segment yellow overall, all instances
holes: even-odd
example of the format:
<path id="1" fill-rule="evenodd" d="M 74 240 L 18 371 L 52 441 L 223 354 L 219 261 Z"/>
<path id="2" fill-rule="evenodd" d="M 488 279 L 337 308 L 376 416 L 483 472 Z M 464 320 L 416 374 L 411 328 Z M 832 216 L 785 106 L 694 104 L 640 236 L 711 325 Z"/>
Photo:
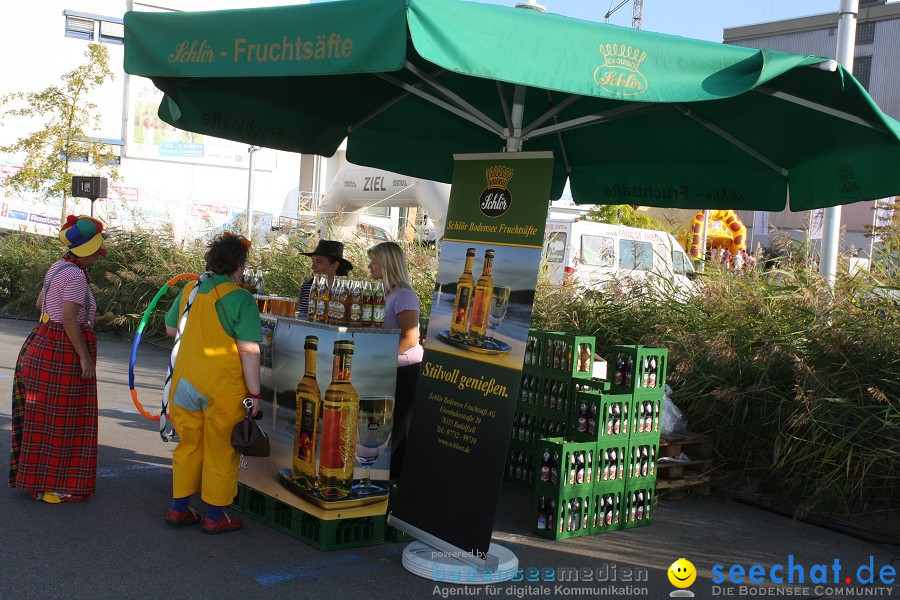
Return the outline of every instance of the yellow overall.
<path id="1" fill-rule="evenodd" d="M 240 288 L 229 281 L 217 286 L 219 297 L 213 289 L 208 294 L 198 293 L 193 302 L 180 342 L 180 346 L 173 371 L 169 402 L 171 420 L 180 440 L 173 453 L 173 497 L 178 498 L 189 496 L 199 491 L 204 502 L 218 507 L 231 504 L 237 492 L 239 455 L 231 446 L 230 437 L 233 427 L 247 414 L 242 402 L 247 392 L 235 339 L 224 330 L 216 310 L 216 299 Z M 195 282 L 190 282 L 183 291 L 180 310 L 183 310 Z"/>

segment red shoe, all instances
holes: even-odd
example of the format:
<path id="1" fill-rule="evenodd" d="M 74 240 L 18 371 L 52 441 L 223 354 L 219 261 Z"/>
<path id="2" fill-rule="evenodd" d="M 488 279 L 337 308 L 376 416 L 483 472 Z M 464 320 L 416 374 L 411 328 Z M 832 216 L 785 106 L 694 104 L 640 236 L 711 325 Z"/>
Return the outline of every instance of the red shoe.
<path id="1" fill-rule="evenodd" d="M 188 507 L 186 511 L 181 512 L 176 510 L 169 510 L 166 516 L 166 524 L 173 527 L 182 527 L 192 525 L 198 523 L 200 520 L 200 516 L 198 512 L 192 508 Z"/>
<path id="2" fill-rule="evenodd" d="M 32 499 L 42 501 L 49 504 L 57 504 L 67 502 L 82 502 L 87 500 L 90 497 L 86 495 L 76 495 L 52 492 L 33 492 L 29 494 Z"/>
<path id="3" fill-rule="evenodd" d="M 240 519 L 232 519 L 227 514 L 223 514 L 223 517 L 218 522 L 208 518 L 204 518 L 202 526 L 203 532 L 205 534 L 216 534 L 232 532 L 241 529 L 243 524 Z"/>

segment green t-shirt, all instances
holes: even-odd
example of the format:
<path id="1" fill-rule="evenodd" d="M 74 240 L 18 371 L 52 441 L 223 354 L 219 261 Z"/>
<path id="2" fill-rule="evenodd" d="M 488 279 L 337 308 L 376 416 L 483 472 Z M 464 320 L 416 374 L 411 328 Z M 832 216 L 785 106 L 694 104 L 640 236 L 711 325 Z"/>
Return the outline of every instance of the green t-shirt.
<path id="1" fill-rule="evenodd" d="M 223 296 L 220 303 L 216 303 L 218 314 L 223 327 L 228 335 L 233 335 L 237 340 L 262 342 L 260 317 L 256 299 L 246 290 L 240 289 Z M 165 325 L 172 327 L 177 327 L 180 316 L 180 307 L 183 289 L 165 317 Z M 215 274 L 212 278 L 208 278 L 201 284 L 198 294 L 211 293 L 215 285 L 230 281 L 227 276 Z"/>

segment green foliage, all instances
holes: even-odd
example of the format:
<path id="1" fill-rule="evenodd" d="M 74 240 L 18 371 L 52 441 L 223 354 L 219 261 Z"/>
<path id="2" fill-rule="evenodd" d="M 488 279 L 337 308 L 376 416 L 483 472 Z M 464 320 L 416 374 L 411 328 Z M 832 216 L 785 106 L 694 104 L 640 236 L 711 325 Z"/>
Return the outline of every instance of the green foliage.
<path id="1" fill-rule="evenodd" d="M 114 181 L 118 176 L 116 158 L 111 145 L 90 140 L 91 135 L 100 129 L 101 117 L 96 105 L 89 100 L 92 90 L 115 77 L 109 65 L 109 52 L 102 44 L 89 44 L 85 52 L 86 62 L 61 76 L 60 82 L 38 91 L 10 93 L 0 98 L 0 107 L 5 107 L 0 124 L 12 118 L 25 118 L 44 124 L 42 128 L 27 135 L 12 143 L 0 146 L 2 152 L 24 156 L 23 168 L 0 184 L 16 191 L 27 191 L 50 197 L 61 197 L 63 202 L 62 219 L 66 217 L 66 198 L 71 185 L 70 163 L 75 160 L 91 159 L 92 171 L 86 175 L 106 176 Z"/>
<path id="2" fill-rule="evenodd" d="M 600 205 L 590 210 L 586 216 L 586 220 L 611 224 L 618 224 L 633 227 L 656 230 L 662 230 L 663 228 L 661 223 L 655 219 L 636 210 L 632 205 L 624 204 L 617 204 L 613 205 Z"/>

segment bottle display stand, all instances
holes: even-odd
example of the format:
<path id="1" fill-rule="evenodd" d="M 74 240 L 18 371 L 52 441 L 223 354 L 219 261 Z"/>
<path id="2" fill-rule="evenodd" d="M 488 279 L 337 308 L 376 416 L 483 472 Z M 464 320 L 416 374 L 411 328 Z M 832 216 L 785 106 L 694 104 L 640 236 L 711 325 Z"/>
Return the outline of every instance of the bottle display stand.
<path id="1" fill-rule="evenodd" d="M 390 442 L 371 466 L 371 482 L 384 485 L 384 493 L 361 496 L 352 493 L 336 501 L 325 502 L 289 484 L 294 456 L 296 425 L 296 387 L 305 370 L 305 340 L 307 336 L 317 336 L 316 381 L 323 399 L 332 379 L 333 348 L 341 341 L 353 341 L 352 381 L 360 396 L 393 396 L 395 385 L 396 359 L 399 331 L 395 329 L 334 326 L 264 313 L 262 352 L 266 352 L 269 361 L 261 370 L 261 387 L 265 399 L 273 401 L 271 406 L 264 406 L 265 417 L 258 423 L 270 436 L 271 455 L 264 458 L 242 458 L 239 474 L 239 490 L 233 505 L 235 509 L 321 550 L 330 550 L 378 544 L 385 542 Z M 363 467 L 355 462 L 353 470 L 353 484 L 359 483 L 365 474 Z M 319 437 L 315 456 L 321 456 L 322 437 Z"/>

